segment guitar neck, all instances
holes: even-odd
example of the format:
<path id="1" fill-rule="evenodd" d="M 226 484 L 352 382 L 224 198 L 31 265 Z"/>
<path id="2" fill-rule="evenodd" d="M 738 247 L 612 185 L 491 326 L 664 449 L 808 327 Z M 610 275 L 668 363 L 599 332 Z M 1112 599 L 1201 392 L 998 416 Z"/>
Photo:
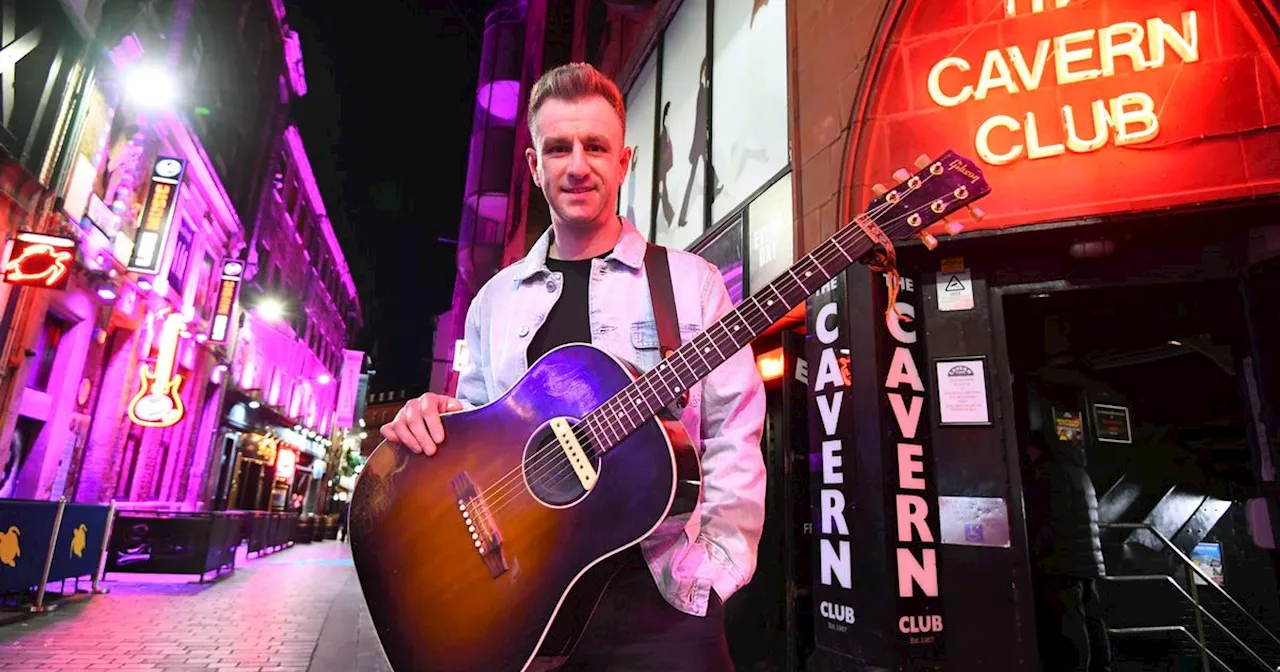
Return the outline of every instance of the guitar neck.
<path id="1" fill-rule="evenodd" d="M 733 310 L 704 330 L 583 419 L 595 452 L 603 454 L 706 376 L 782 318 L 793 308 L 873 248 L 873 244 L 858 226 L 849 225 L 784 272 L 753 296 L 744 300 Z"/>

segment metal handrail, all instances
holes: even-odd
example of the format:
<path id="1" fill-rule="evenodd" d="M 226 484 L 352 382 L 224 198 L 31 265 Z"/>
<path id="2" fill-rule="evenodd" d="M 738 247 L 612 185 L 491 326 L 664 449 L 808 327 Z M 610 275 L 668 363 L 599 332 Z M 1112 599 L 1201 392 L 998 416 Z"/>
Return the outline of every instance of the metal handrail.
<path id="1" fill-rule="evenodd" d="M 1254 625 L 1268 636 L 1276 645 L 1280 646 L 1280 639 L 1214 581 L 1188 557 L 1167 538 L 1148 523 L 1108 523 L 1099 525 L 1103 528 L 1128 529 L 1146 529 L 1159 539 L 1169 549 L 1179 558 L 1186 568 L 1200 576 L 1206 584 L 1215 590 L 1232 605 L 1249 619 Z"/>
<path id="2" fill-rule="evenodd" d="M 1180 633 L 1198 647 L 1202 654 L 1210 659 L 1228 672 L 1233 672 L 1231 668 L 1215 654 L 1207 648 L 1182 626 L 1148 626 L 1146 627 L 1114 628 L 1108 628 L 1108 632 L 1112 634 L 1142 634 L 1176 632 Z"/>
<path id="3" fill-rule="evenodd" d="M 1195 607 L 1199 613 L 1206 617 L 1234 642 L 1259 664 L 1268 670 L 1273 671 L 1277 668 L 1270 664 L 1188 593 L 1171 576 L 1160 574 L 1158 575 L 1140 575 L 1112 576 L 1104 577 L 1108 582 L 1166 581 Z M 1202 654 L 1213 656 L 1212 652 L 1201 644 Z"/>

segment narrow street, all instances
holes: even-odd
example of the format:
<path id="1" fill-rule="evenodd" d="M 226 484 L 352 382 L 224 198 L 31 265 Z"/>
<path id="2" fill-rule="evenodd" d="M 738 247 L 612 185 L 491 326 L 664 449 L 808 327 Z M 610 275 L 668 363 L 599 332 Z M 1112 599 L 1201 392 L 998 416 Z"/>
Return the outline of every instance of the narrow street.
<path id="1" fill-rule="evenodd" d="M 104 584 L 111 592 L 64 605 L 52 612 L 0 627 L 0 669 L 10 672 L 33 670 L 281 670 L 322 672 L 354 670 L 380 672 L 390 669 L 376 640 L 360 591 L 347 546 L 335 540 L 294 547 L 259 559 L 240 555 L 235 573 L 215 581 L 198 584 L 195 577 L 168 577 L 109 574 Z"/>

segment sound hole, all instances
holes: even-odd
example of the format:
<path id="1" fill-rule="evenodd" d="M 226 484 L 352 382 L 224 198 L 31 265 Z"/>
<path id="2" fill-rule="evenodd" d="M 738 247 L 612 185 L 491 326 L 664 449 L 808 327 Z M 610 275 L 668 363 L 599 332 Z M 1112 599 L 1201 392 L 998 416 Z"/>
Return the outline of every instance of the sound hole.
<path id="1" fill-rule="evenodd" d="M 582 499 L 587 493 L 565 450 L 556 436 L 549 423 L 539 429 L 526 446 L 523 462 L 525 480 L 535 497 L 545 504 L 551 506 L 565 506 L 573 504 Z M 597 474 L 601 467 L 601 459 L 583 432 L 576 427 L 577 421 L 569 418 L 570 425 L 574 427 L 581 449 Z"/>

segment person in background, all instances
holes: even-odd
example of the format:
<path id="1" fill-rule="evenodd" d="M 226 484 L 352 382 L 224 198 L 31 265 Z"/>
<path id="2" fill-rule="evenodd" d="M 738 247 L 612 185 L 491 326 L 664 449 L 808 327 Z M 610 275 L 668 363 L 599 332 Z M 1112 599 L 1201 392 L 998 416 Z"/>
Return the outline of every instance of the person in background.
<path id="1" fill-rule="evenodd" d="M 1110 644 L 1097 585 L 1099 579 L 1106 574 L 1101 545 L 1096 492 L 1086 469 L 1086 456 L 1082 438 L 1059 439 L 1056 435 L 1047 442 L 1042 432 L 1033 432 L 1027 442 L 1030 475 L 1025 489 L 1028 496 L 1028 527 L 1036 573 L 1038 623 L 1040 632 L 1041 654 L 1045 672 L 1110 672 L 1112 668 Z"/>

